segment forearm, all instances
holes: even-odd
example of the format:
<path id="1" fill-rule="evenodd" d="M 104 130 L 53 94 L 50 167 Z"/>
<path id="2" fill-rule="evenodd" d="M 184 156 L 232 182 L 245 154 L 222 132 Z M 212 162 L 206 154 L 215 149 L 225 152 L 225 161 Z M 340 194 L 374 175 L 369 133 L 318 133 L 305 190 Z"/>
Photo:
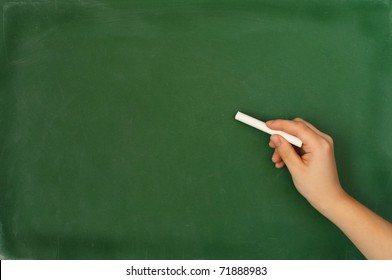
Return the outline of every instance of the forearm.
<path id="1" fill-rule="evenodd" d="M 336 201 L 325 204 L 317 208 L 320 212 L 342 230 L 364 255 L 368 259 L 392 259 L 392 224 L 382 218 L 367 208 L 349 195 L 343 192 Z"/>

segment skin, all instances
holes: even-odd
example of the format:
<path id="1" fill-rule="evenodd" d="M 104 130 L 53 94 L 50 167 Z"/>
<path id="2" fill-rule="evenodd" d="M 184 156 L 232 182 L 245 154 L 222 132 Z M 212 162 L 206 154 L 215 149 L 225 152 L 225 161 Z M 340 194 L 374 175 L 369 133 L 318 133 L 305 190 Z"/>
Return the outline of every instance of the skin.
<path id="1" fill-rule="evenodd" d="M 303 141 L 302 149 L 296 149 L 282 137 L 278 135 L 271 135 L 269 146 L 275 150 L 271 160 L 278 169 L 286 166 L 291 174 L 295 187 L 308 201 L 318 211 L 341 229 L 363 254 L 367 259 L 392 259 L 392 224 L 370 210 L 346 193 L 343 189 L 339 181 L 334 155 L 333 140 L 330 136 L 320 131 L 311 124 L 300 118 L 292 120 L 274 120 L 266 123 L 269 128 L 276 130 L 281 130 L 298 137 Z"/>

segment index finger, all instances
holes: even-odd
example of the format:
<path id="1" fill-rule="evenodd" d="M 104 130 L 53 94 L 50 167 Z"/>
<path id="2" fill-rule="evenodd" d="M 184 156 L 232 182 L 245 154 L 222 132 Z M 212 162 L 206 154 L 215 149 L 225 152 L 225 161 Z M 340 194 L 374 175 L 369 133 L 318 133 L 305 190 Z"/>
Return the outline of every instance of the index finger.
<path id="1" fill-rule="evenodd" d="M 303 141 L 304 143 L 308 143 L 315 140 L 320 136 L 305 124 L 306 123 L 294 121 L 278 119 L 276 120 L 267 121 L 266 124 L 268 127 L 274 130 L 280 130 L 293 135 L 297 137 Z"/>

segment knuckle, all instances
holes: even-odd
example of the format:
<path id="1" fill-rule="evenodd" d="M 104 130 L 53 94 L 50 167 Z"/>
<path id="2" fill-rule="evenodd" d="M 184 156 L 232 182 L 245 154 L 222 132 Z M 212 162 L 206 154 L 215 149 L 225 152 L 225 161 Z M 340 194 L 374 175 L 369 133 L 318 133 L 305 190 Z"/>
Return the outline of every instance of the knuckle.
<path id="1" fill-rule="evenodd" d="M 326 135 L 328 141 L 332 146 L 334 143 L 334 141 L 332 137 L 328 135 Z"/>
<path id="2" fill-rule="evenodd" d="M 320 146 L 323 151 L 327 152 L 331 152 L 333 150 L 333 146 L 331 142 L 330 141 L 326 139 L 322 139 L 320 142 Z"/>
<path id="3" fill-rule="evenodd" d="M 280 156 L 285 159 L 289 157 L 290 155 L 290 153 L 286 150 L 282 150 L 284 151 L 280 151 Z"/>
<path id="4" fill-rule="evenodd" d="M 305 120 L 301 119 L 303 118 L 297 117 L 293 119 L 294 121 L 298 122 L 302 122 Z"/>
<path id="5" fill-rule="evenodd" d="M 284 160 L 285 161 L 291 161 L 291 160 L 293 156 L 293 152 L 290 144 L 286 143 L 289 144 L 285 147 L 281 146 L 280 150 L 279 148 L 279 153 L 280 159 Z"/>
<path id="6" fill-rule="evenodd" d="M 299 131 L 304 132 L 309 128 L 303 123 L 301 122 L 298 122 L 297 125 Z"/>

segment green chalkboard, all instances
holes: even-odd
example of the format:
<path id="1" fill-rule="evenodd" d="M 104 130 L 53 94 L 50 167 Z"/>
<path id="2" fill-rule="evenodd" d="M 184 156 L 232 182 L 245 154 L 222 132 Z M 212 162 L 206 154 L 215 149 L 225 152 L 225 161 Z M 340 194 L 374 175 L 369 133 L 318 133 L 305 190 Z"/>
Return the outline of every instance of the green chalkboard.
<path id="1" fill-rule="evenodd" d="M 351 0 L 255 1 L 242 0 L 214 1 L 112 1 L 108 0 L 54 1 L 13 1 L 0 1 L 0 195 L 0 254 L 2 258 L 31 259 L 363 259 L 362 255 L 339 230 L 311 207 L 296 191 L 287 170 L 276 170 L 271 162 L 272 151 L 268 147 L 269 136 L 234 120 L 237 109 L 260 119 L 303 117 L 333 136 L 341 182 L 349 193 L 387 219 L 392 220 L 392 132 L 390 125 L 392 118 L 392 38 L 390 1 Z"/>

